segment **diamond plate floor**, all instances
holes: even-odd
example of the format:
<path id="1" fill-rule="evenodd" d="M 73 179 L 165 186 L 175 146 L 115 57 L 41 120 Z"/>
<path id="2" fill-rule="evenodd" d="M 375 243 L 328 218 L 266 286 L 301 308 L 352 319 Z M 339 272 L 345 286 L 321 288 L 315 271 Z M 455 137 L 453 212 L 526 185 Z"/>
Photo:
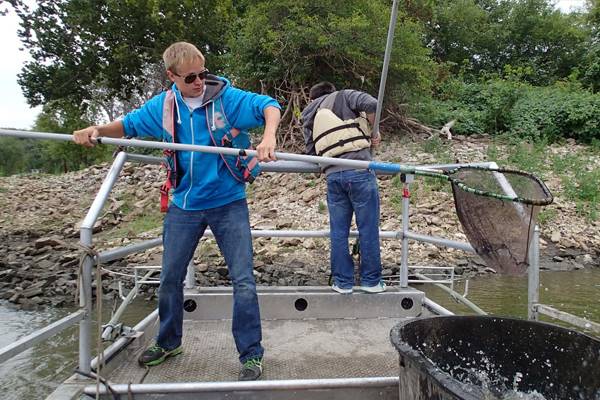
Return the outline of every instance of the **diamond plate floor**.
<path id="1" fill-rule="evenodd" d="M 324 320 L 263 320 L 263 345 L 266 350 L 264 380 L 338 378 L 388 376 L 398 376 L 398 356 L 389 339 L 389 331 L 401 319 L 328 319 Z M 230 329 L 231 320 L 215 321 L 184 321 L 183 353 L 158 366 L 152 367 L 142 382 L 146 383 L 187 382 L 215 382 L 236 380 L 240 365 Z M 140 383 L 146 371 L 132 358 L 112 372 L 109 378 L 113 383 Z"/>

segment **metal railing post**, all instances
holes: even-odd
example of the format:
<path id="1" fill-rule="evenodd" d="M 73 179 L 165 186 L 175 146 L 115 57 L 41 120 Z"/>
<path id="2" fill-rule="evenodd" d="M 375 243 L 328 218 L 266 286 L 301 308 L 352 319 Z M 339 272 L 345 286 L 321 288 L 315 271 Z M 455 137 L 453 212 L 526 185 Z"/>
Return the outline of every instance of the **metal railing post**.
<path id="1" fill-rule="evenodd" d="M 195 269 L 194 265 L 193 258 L 191 259 L 187 267 L 187 271 L 185 281 L 185 289 L 191 289 L 195 288 Z"/>
<path id="2" fill-rule="evenodd" d="M 414 175 L 408 175 L 402 174 L 401 177 L 403 183 L 402 204 L 402 238 L 401 259 L 400 282 L 400 287 L 408 287 L 408 243 L 409 239 L 407 235 L 409 232 L 409 212 L 410 196 L 409 185 L 414 181 Z"/>
<path id="3" fill-rule="evenodd" d="M 535 225 L 529 250 L 528 288 L 528 319 L 537 321 L 539 317 L 537 306 L 539 303 L 539 241 L 540 231 L 538 226 Z"/>
<path id="4" fill-rule="evenodd" d="M 84 260 L 80 274 L 80 306 L 85 312 L 84 318 L 80 321 L 79 344 L 79 370 L 89 374 L 91 370 L 91 341 L 92 325 L 91 321 L 92 315 L 92 273 L 94 262 L 93 258 L 88 254 Z M 81 225 L 80 234 L 80 243 L 84 246 L 92 248 L 92 238 L 94 226 L 114 185 L 127 158 L 126 152 L 120 152 L 115 158 L 96 196 Z M 97 316 L 99 324 L 102 316 Z M 96 301 L 103 301 L 99 297 Z M 101 286 L 101 281 L 96 283 Z"/>
<path id="5" fill-rule="evenodd" d="M 91 342 L 92 320 L 92 270 L 94 262 L 92 256 L 87 255 L 84 260 L 80 274 L 80 298 L 79 303 L 80 307 L 85 313 L 83 318 L 79 323 L 79 370 L 85 373 L 89 374 L 91 370 Z M 82 228 L 80 232 L 80 240 L 83 245 L 90 247 L 92 246 L 92 230 L 89 228 Z"/>

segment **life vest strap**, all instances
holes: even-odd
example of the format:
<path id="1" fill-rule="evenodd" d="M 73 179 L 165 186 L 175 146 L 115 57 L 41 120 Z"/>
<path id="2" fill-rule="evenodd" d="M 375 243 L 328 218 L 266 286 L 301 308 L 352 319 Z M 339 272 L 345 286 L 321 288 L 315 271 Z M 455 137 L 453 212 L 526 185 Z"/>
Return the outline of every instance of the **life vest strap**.
<path id="1" fill-rule="evenodd" d="M 359 124 L 355 122 L 346 124 L 334 127 L 320 134 L 314 141 L 315 144 L 328 135 L 337 131 L 349 128 L 355 128 L 361 131 L 365 137 L 366 139 L 366 137 L 360 128 Z"/>
<path id="2" fill-rule="evenodd" d="M 362 136 L 356 136 L 338 141 L 323 149 L 322 150 L 318 155 L 321 156 L 327 152 L 337 147 L 342 147 L 347 144 L 358 140 L 362 140 L 365 139 L 364 135 L 360 135 Z"/>

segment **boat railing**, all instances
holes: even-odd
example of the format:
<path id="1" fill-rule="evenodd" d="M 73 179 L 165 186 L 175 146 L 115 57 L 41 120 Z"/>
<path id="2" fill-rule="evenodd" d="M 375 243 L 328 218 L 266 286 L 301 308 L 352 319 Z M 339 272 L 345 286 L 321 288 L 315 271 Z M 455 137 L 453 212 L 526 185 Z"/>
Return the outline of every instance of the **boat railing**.
<path id="1" fill-rule="evenodd" d="M 35 332 L 0 350 L 0 363 L 78 323 L 79 323 L 79 356 L 78 369 L 85 374 L 90 374 L 92 363 L 92 286 L 93 268 L 97 263 L 102 264 L 162 245 L 161 237 L 84 256 L 80 273 L 79 310 Z M 389 278 L 404 289 L 409 285 L 408 245 L 410 240 L 424 242 L 474 253 L 474 249 L 470 244 L 434 236 L 420 234 L 409 230 L 409 216 L 410 194 L 409 187 L 415 176 L 410 174 L 401 174 L 403 195 L 402 202 L 402 229 L 398 231 L 380 231 L 381 240 L 401 240 L 401 259 L 399 275 Z M 156 164 L 161 163 L 163 158 L 129 153 L 122 151 L 117 154 L 108 172 L 81 225 L 80 236 L 80 244 L 85 248 L 93 248 L 93 229 L 125 163 L 129 161 Z M 104 340 L 112 340 L 129 331 L 118 322 L 124 310 L 138 293 L 139 285 L 148 282 L 153 271 L 147 271 L 127 294 L 121 289 L 122 304 L 104 328 L 102 335 Z M 264 172 L 320 173 L 320 166 L 315 163 L 300 161 L 277 161 L 261 165 Z M 252 230 L 252 237 L 280 237 L 325 238 L 329 237 L 329 230 Z M 429 283 L 446 288 L 453 297 L 478 313 L 484 312 L 453 289 L 453 280 L 445 279 L 441 281 L 429 278 L 424 274 L 415 274 L 420 283 Z M 473 163 L 471 164 L 441 164 L 424 166 L 423 168 L 446 170 L 466 165 L 473 165 L 493 167 L 496 163 Z M 446 315 L 452 313 L 426 298 L 424 305 L 437 313 Z M 186 289 L 195 287 L 194 267 L 190 264 L 186 280 Z M 349 236 L 358 237 L 358 231 L 352 231 Z M 377 172 L 390 175 L 394 172 Z M 139 268 L 134 270 L 134 275 L 139 273 Z M 209 229 L 206 234 L 211 235 Z"/>
<path id="2" fill-rule="evenodd" d="M 542 315 L 558 320 L 585 330 L 600 334 L 600 324 L 586 319 L 557 309 L 548 305 L 540 303 L 539 258 L 539 241 L 540 231 L 537 225 L 534 230 L 532 243 L 530 247 L 530 266 L 528 270 L 528 319 L 538 321 Z"/>

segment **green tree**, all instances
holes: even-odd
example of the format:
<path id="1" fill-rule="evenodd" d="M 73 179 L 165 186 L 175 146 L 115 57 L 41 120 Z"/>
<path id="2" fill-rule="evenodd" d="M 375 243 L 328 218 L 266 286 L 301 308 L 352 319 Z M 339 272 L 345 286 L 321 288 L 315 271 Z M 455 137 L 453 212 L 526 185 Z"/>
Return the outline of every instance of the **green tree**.
<path id="1" fill-rule="evenodd" d="M 4 137 L 6 138 L 0 138 L 0 176 L 8 176 L 25 170 L 27 166 L 27 156 L 26 147 L 24 141 L 16 138 Z"/>
<path id="2" fill-rule="evenodd" d="M 227 68 L 236 83 L 251 89 L 269 92 L 274 95 L 287 107 L 284 122 L 285 130 L 299 132 L 298 115 L 307 102 L 307 88 L 318 81 L 329 80 L 338 87 L 359 89 L 377 95 L 390 14 L 390 3 L 379 0 L 351 0 L 342 2 L 317 0 L 245 1 L 240 7 L 244 12 L 230 38 Z M 429 56 L 429 52 L 421 42 L 421 28 L 401 10 L 395 38 L 388 80 L 388 94 L 397 102 L 429 90 L 436 68 Z"/>
<path id="3" fill-rule="evenodd" d="M 82 110 L 94 102 L 99 91 L 103 91 L 104 97 L 130 103 L 134 97 L 145 98 L 149 96 L 141 88 L 157 91 L 165 81 L 156 66 L 165 48 L 174 41 L 186 40 L 198 44 L 204 53 L 211 56 L 212 68 L 221 68 L 217 57 L 225 51 L 223 40 L 231 23 L 232 13 L 231 0 L 176 1 L 164 0 L 104 0 L 91 2 L 80 0 L 39 0 L 35 9 L 31 10 L 19 0 L 12 0 L 13 5 L 21 20 L 22 31 L 18 34 L 34 60 L 26 63 L 19 77 L 19 82 L 30 105 L 35 106 L 55 100 L 68 101 Z"/>
<path id="4" fill-rule="evenodd" d="M 412 3 L 407 11 L 423 22 L 427 35 L 427 46 L 432 49 L 433 55 L 438 62 L 450 64 L 457 67 L 467 64 L 477 63 L 476 58 L 484 45 L 482 41 L 482 33 L 489 29 L 488 12 L 473 0 L 443 0 L 441 1 L 424 1 Z"/>
<path id="5" fill-rule="evenodd" d="M 581 16 L 577 14 L 564 14 L 554 8 L 554 2 L 547 0 L 448 0 L 436 1 L 423 0 L 415 2 L 418 6 L 415 13 L 423 22 L 427 33 L 427 42 L 439 62 L 451 64 L 454 74 L 462 70 L 468 78 L 492 73 L 502 77 L 508 65 L 512 71 L 518 70 L 522 79 L 538 85 L 550 84 L 560 79 L 567 78 L 578 65 L 585 54 L 590 33 Z"/>
<path id="6" fill-rule="evenodd" d="M 583 84 L 594 92 L 600 91 L 600 1 L 596 0 L 587 0 L 587 12 L 586 17 L 591 33 L 591 37 L 588 46 L 588 51 L 582 62 L 581 68 L 581 80 Z"/>
<path id="7" fill-rule="evenodd" d="M 530 66 L 532 73 L 528 80 L 533 83 L 544 85 L 569 76 L 573 68 L 577 66 L 586 51 L 585 47 L 590 33 L 577 15 L 566 15 L 554 9 L 554 4 L 546 0 L 517 0 L 506 19 L 493 21 L 497 30 L 506 29 L 511 33 L 503 44 L 503 53 L 498 54 L 497 70 L 503 69 L 505 65 L 509 64 L 513 66 Z"/>
<path id="8" fill-rule="evenodd" d="M 66 172 L 75 170 L 100 162 L 110 159 L 111 149 L 107 147 L 97 146 L 91 149 L 76 145 L 71 142 L 49 140 L 41 142 L 41 148 L 36 167 L 46 172 L 55 173 Z M 37 118 L 33 130 L 45 132 L 69 134 L 74 130 L 83 127 L 91 125 L 91 121 L 85 119 L 79 116 L 78 109 L 70 104 L 57 101 L 45 104 L 42 111 Z"/>

